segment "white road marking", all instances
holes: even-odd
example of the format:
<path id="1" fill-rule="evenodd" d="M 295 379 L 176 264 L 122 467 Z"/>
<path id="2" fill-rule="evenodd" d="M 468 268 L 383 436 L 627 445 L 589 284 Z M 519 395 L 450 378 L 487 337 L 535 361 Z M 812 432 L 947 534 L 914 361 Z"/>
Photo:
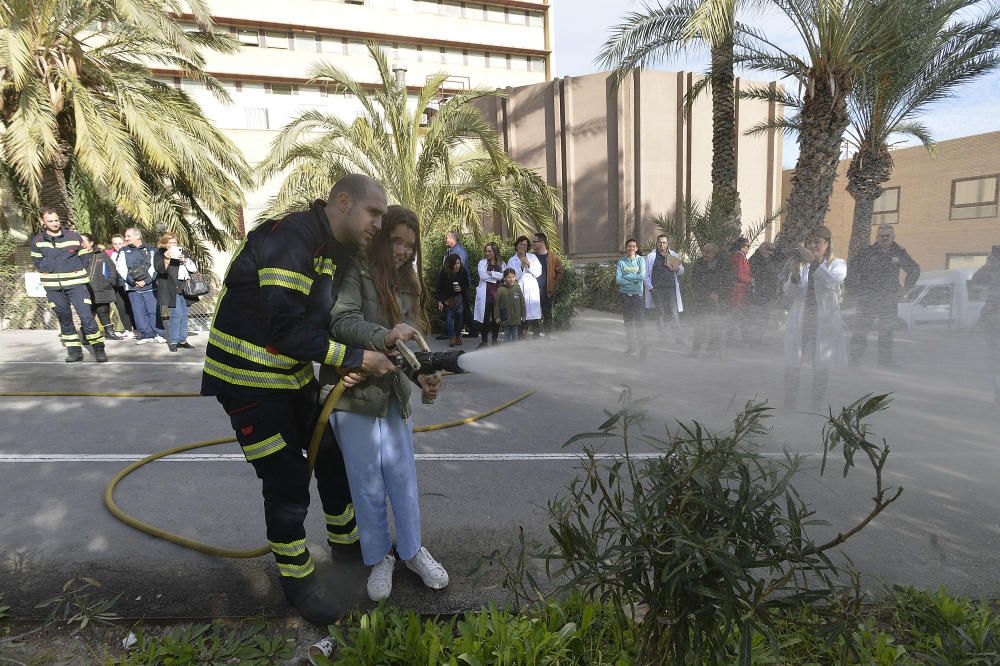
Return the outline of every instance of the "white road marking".
<path id="1" fill-rule="evenodd" d="M 524 453 L 418 454 L 414 457 L 418 461 L 453 462 L 539 461 L 579 460 L 584 457 L 582 453 Z M 145 458 L 148 454 L 0 454 L 0 463 L 28 463 L 103 462 L 131 463 Z M 181 453 L 159 459 L 168 462 L 244 462 L 244 455 L 237 453 L 221 453 L 213 454 Z M 658 458 L 661 453 L 632 453 L 634 459 L 644 460 Z M 622 457 L 622 453 L 598 453 L 595 457 L 604 460 Z M 780 452 L 766 452 L 759 455 L 769 458 L 783 458 L 785 454 Z"/>
<path id="2" fill-rule="evenodd" d="M 145 365 L 186 366 L 204 366 L 204 361 L 185 362 L 181 361 L 176 362 L 170 361 L 116 361 L 112 358 L 107 365 Z M 0 365 L 25 364 L 52 364 L 62 366 L 66 366 L 65 361 L 46 361 L 20 360 L 16 361 L 6 360 L 0 360 Z M 82 367 L 90 367 L 90 363 L 82 366 L 73 366 L 73 371 L 78 370 Z M 106 367 L 103 363 L 100 367 Z"/>

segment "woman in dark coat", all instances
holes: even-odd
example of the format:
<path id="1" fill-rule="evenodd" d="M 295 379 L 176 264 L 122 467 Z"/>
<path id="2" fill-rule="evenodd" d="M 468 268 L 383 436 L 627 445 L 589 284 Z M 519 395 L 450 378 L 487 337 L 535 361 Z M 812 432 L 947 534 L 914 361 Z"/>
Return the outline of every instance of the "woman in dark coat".
<path id="1" fill-rule="evenodd" d="M 96 246 L 89 234 L 80 234 L 83 248 L 90 251 L 89 256 L 88 283 L 93 311 L 103 330 L 105 338 L 113 340 L 120 340 L 125 338 L 114 331 L 110 315 L 110 305 L 116 301 L 115 287 L 123 283 L 114 264 L 106 253 Z"/>
<path id="2" fill-rule="evenodd" d="M 445 312 L 447 332 L 449 337 L 449 346 L 462 346 L 461 332 L 463 327 L 463 318 L 464 296 L 469 290 L 469 280 L 468 273 L 463 269 L 461 258 L 456 254 L 446 255 L 444 266 L 439 273 L 435 296 L 438 301 L 438 310 Z"/>
<path id="3" fill-rule="evenodd" d="M 162 317 L 167 325 L 168 347 L 171 352 L 176 352 L 178 348 L 193 349 L 187 341 L 188 313 L 188 298 L 182 293 L 182 283 L 188 279 L 189 274 L 197 271 L 197 267 L 180 246 L 176 235 L 167 232 L 160 238 L 157 251 L 154 257 L 154 270 L 158 273 L 157 286 L 157 305 L 163 312 Z"/>

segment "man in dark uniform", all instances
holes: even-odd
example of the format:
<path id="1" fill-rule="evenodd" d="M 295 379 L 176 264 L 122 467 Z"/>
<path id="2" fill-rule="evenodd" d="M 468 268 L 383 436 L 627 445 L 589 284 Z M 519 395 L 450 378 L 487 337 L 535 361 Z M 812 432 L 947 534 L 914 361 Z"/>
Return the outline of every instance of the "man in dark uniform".
<path id="1" fill-rule="evenodd" d="M 897 317 L 897 302 L 900 289 L 899 273 L 902 269 L 906 274 L 904 291 L 916 285 L 921 269 L 902 246 L 896 244 L 892 225 L 882 225 L 878 228 L 875 244 L 865 248 L 852 260 L 848 276 L 848 293 L 855 297 L 858 309 L 851 341 L 850 362 L 852 366 L 859 366 L 866 348 L 868 332 L 875 327 L 878 332 L 878 365 L 885 367 L 895 367 L 893 356 L 893 338 Z"/>
<path id="2" fill-rule="evenodd" d="M 41 216 L 42 231 L 31 240 L 31 255 L 36 267 L 41 274 L 41 284 L 45 288 L 47 299 L 57 316 L 60 326 L 61 340 L 67 351 L 66 363 L 83 361 L 82 342 L 73 319 L 71 310 L 75 309 L 80 320 L 82 331 L 98 362 L 104 362 L 108 360 L 105 350 L 104 338 L 92 312 L 90 295 L 88 289 L 90 260 L 89 256 L 90 250 L 84 248 L 79 234 L 62 227 L 58 213 L 52 208 L 43 208 Z"/>
<path id="3" fill-rule="evenodd" d="M 387 208 L 385 190 L 368 177 L 352 173 L 336 183 L 326 201 L 317 201 L 307 210 L 265 222 L 250 232 L 229 266 L 209 336 L 201 393 L 216 396 L 229 416 L 244 454 L 262 480 L 267 538 L 276 561 L 285 597 L 307 621 L 327 626 L 346 612 L 349 602 L 318 578 L 307 546 L 303 524 L 310 500 L 310 482 L 305 455 L 319 412 L 313 362 L 353 370 L 344 377 L 345 385 L 354 385 L 368 373 L 381 376 L 395 367 L 383 353 L 345 346 L 329 338 L 329 314 L 335 298 L 337 268 L 345 263 L 377 233 Z M 327 525 L 327 541 L 332 548 L 358 542 L 357 528 L 341 455 L 329 432 L 319 450 L 314 469 Z"/>

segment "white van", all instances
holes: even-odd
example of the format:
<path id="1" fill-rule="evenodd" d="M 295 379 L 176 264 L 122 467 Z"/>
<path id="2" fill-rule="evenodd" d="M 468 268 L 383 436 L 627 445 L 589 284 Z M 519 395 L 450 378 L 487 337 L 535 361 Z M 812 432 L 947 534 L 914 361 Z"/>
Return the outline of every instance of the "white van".
<path id="1" fill-rule="evenodd" d="M 922 273 L 916 284 L 902 298 L 897 306 L 898 317 L 909 328 L 918 325 L 937 323 L 964 328 L 971 328 L 978 322 L 984 303 L 980 294 L 975 290 L 969 291 L 968 282 L 976 270 L 971 268 L 955 269 Z"/>

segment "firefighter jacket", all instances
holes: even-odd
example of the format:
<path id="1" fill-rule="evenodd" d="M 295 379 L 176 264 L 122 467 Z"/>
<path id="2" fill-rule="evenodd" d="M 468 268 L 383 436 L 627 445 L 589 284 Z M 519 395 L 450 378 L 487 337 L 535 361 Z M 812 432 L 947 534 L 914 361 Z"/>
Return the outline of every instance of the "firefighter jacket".
<path id="1" fill-rule="evenodd" d="M 59 289 L 76 285 L 87 284 L 89 280 L 88 271 L 90 266 L 89 255 L 91 251 L 83 248 L 80 235 L 65 228 L 61 228 L 59 234 L 54 236 L 44 230 L 31 240 L 31 255 L 37 269 L 41 274 L 40 279 L 43 287 L 51 289 Z"/>
<path id="2" fill-rule="evenodd" d="M 309 210 L 290 214 L 281 219 L 266 221 L 248 234 L 227 270 L 209 337 L 201 389 L 202 395 L 236 395 L 266 399 L 288 395 L 315 382 L 312 363 L 352 368 L 361 367 L 364 350 L 335 342 L 328 333 L 330 312 L 335 299 L 335 276 L 338 264 L 345 266 L 355 250 L 335 240 L 324 213 L 325 201 L 316 201 Z"/>

